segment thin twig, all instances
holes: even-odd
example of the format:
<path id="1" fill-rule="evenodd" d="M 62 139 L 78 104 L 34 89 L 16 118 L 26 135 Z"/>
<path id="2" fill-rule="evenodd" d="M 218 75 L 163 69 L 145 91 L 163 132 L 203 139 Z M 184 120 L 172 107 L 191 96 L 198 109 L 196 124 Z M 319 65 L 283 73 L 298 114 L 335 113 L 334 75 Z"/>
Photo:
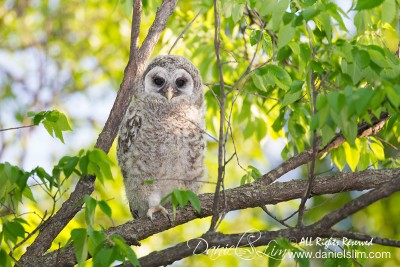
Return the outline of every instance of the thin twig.
<path id="1" fill-rule="evenodd" d="M 19 129 L 28 128 L 36 126 L 37 125 L 25 125 L 27 126 L 22 126 L 14 127 L 10 128 L 0 129 L 0 133 L 1 132 L 12 130 L 16 130 Z"/>
<path id="2" fill-rule="evenodd" d="M 266 96 L 253 92 L 246 90 L 242 88 L 239 88 L 235 89 L 234 86 L 229 85 L 225 84 L 225 87 L 230 89 L 239 91 L 239 92 L 247 94 L 256 96 L 261 98 L 273 100 L 278 102 L 282 102 L 282 100 L 277 98 Z M 204 83 L 204 85 L 210 88 L 210 91 L 212 86 L 218 86 L 218 84 L 214 83 Z M 212 90 L 213 95 L 216 96 L 214 92 Z"/>
<path id="3" fill-rule="evenodd" d="M 189 23 L 181 33 L 175 41 L 168 52 L 168 54 L 170 54 L 172 50 L 176 45 L 181 38 L 183 38 L 183 37 L 186 32 L 201 13 L 203 10 L 204 9 L 200 9 L 198 13 L 196 15 Z"/>
<path id="4" fill-rule="evenodd" d="M 230 134 L 232 143 L 234 150 L 234 154 L 236 157 L 237 163 L 239 167 L 245 171 L 247 170 L 241 165 L 238 153 L 237 154 L 236 144 L 234 139 L 232 126 L 231 124 L 231 120 L 233 112 L 233 108 L 234 104 L 236 101 L 239 94 L 240 93 L 236 94 L 232 101 L 232 102 L 229 115 L 227 121 L 228 127 L 226 135 L 227 134 L 228 136 L 228 132 Z M 227 137 L 226 138 L 227 140 Z"/>
<path id="5" fill-rule="evenodd" d="M 310 169 L 309 174 L 308 185 L 303 197 L 302 196 L 301 202 L 299 207 L 298 220 L 298 225 L 300 228 L 304 226 L 303 218 L 304 218 L 305 209 L 305 205 L 311 193 L 312 188 L 314 179 L 315 179 L 315 166 L 318 150 L 318 143 L 316 129 L 313 130 L 312 143 L 312 157 Z M 311 72 L 310 83 L 312 96 L 311 103 L 313 115 L 313 117 L 315 117 L 317 112 L 316 105 L 317 91 L 315 87 L 315 75 L 313 71 Z"/>
<path id="6" fill-rule="evenodd" d="M 210 92 L 212 93 L 214 97 L 217 102 L 217 104 L 220 108 L 220 102 L 218 97 L 212 88 L 212 86 L 214 86 L 213 84 L 205 83 L 203 83 L 204 85 L 208 87 Z"/>
<path id="7" fill-rule="evenodd" d="M 285 220 L 281 220 L 279 219 L 268 210 L 266 206 L 262 205 L 264 206 L 260 206 L 261 209 L 273 219 L 277 222 L 284 226 L 288 228 L 292 228 L 293 227 L 285 223 Z"/>

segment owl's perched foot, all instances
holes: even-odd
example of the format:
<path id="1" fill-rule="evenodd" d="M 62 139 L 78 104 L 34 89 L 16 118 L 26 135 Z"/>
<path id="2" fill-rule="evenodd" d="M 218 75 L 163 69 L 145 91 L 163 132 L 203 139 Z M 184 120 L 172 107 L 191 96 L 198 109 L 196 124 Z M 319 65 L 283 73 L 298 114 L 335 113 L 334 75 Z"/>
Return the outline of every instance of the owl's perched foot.
<path id="1" fill-rule="evenodd" d="M 152 217 L 153 213 L 157 212 L 161 212 L 162 213 L 164 217 L 165 217 L 169 220 L 170 224 L 171 222 L 168 211 L 163 207 L 160 205 L 156 206 L 155 206 L 148 209 L 147 214 L 146 214 L 148 218 L 152 221 L 153 219 Z"/>

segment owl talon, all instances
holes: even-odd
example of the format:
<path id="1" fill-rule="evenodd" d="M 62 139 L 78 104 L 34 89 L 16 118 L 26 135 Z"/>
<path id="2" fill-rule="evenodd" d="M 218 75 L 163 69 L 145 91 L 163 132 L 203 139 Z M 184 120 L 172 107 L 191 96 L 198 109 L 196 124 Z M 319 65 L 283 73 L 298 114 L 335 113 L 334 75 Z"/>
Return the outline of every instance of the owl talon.
<path id="1" fill-rule="evenodd" d="M 170 220 L 168 211 L 163 207 L 160 205 L 148 209 L 146 216 L 152 221 L 153 221 L 153 216 L 152 218 L 153 213 L 157 212 L 161 212 L 165 218 L 166 217 L 171 223 L 171 220 Z"/>

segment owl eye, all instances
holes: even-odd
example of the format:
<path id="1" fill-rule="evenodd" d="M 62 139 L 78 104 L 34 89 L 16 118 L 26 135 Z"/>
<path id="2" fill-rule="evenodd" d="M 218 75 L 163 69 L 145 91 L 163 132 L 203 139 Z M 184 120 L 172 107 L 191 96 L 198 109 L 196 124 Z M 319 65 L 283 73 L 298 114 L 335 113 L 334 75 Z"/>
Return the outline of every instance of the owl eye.
<path id="1" fill-rule="evenodd" d="M 182 78 L 180 78 L 175 81 L 177 82 L 175 82 L 178 88 L 182 87 L 186 84 L 186 80 Z"/>
<path id="2" fill-rule="evenodd" d="M 163 78 L 157 77 L 155 78 L 154 78 L 153 82 L 158 86 L 162 86 L 165 82 L 165 80 Z"/>

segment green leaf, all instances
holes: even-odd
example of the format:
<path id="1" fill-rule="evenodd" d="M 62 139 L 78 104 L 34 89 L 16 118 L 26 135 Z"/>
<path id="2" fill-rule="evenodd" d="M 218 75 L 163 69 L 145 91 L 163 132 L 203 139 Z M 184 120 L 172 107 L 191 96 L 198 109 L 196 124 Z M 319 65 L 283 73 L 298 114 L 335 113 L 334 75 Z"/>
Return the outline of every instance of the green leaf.
<path id="1" fill-rule="evenodd" d="M 370 101 L 372 98 L 374 94 L 374 92 L 371 88 L 367 87 L 368 88 L 362 88 L 356 91 L 357 99 L 357 103 L 355 106 L 356 111 L 359 116 L 363 115 L 368 109 L 369 107 Z"/>
<path id="2" fill-rule="evenodd" d="M 71 231 L 71 238 L 73 241 L 73 245 L 75 254 L 78 264 L 79 267 L 84 266 L 84 262 L 85 262 L 88 256 L 88 245 L 87 230 L 83 228 L 76 228 Z"/>
<path id="3" fill-rule="evenodd" d="M 323 145 L 325 145 L 334 137 L 335 133 L 335 131 L 333 127 L 327 123 L 324 123 L 321 127 L 320 125 L 322 140 Z"/>
<path id="4" fill-rule="evenodd" d="M 12 266 L 11 261 L 11 259 L 7 252 L 2 248 L 0 248 L 0 266 L 6 267 L 10 267 Z M 0 237 L 1 239 L 1 235 Z"/>
<path id="5" fill-rule="evenodd" d="M 282 107 L 284 107 L 295 102 L 301 98 L 302 94 L 302 92 L 297 92 L 293 94 L 291 93 L 287 93 L 284 98 L 282 102 Z"/>
<path id="6" fill-rule="evenodd" d="M 234 23 L 236 23 L 242 18 L 244 10 L 245 10 L 245 6 L 244 4 L 240 4 L 238 5 L 234 5 L 233 9 L 232 10 L 232 21 L 233 19 Z"/>
<path id="7" fill-rule="evenodd" d="M 34 116 L 33 121 L 35 125 L 38 125 L 41 121 L 45 129 L 53 138 L 54 136 L 64 143 L 63 135 L 62 132 L 71 130 L 67 117 L 62 113 L 56 110 L 52 110 L 54 111 L 43 111 L 38 113 L 34 115 L 34 113 L 35 112 L 29 112 L 28 115 L 32 116 L 33 114 Z"/>
<path id="8" fill-rule="evenodd" d="M 291 41 L 295 34 L 295 28 L 292 27 L 291 24 L 288 24 L 281 27 L 280 28 L 278 34 L 278 44 L 277 42 L 278 49 L 279 49 L 286 45 Z"/>
<path id="9" fill-rule="evenodd" d="M 265 74 L 278 86 L 283 89 L 288 90 L 292 84 L 292 80 L 289 74 L 282 68 L 278 66 L 274 65 L 268 65 L 264 67 L 260 69 L 259 68 L 260 73 L 265 75 Z"/>
<path id="10" fill-rule="evenodd" d="M 32 202 L 37 203 L 36 199 L 35 199 L 31 190 L 30 187 L 28 187 L 28 186 L 24 188 L 23 192 L 23 196 L 27 198 L 32 201 Z"/>
<path id="11" fill-rule="evenodd" d="M 45 117 L 47 121 L 53 122 L 57 122 L 60 116 L 60 112 L 57 110 L 52 110 L 54 111 L 49 111 L 45 112 Z"/>
<path id="12" fill-rule="evenodd" d="M 384 0 L 358 0 L 356 5 L 354 9 L 356 10 L 360 10 L 369 9 L 373 8 L 383 3 Z"/>
<path id="13" fill-rule="evenodd" d="M 357 135 L 357 130 L 358 132 L 356 120 L 353 117 L 348 120 L 349 121 L 344 121 L 343 124 L 344 124 L 342 129 L 341 129 L 344 136 L 348 142 L 352 145 L 354 145 L 354 140 L 356 139 Z"/>
<path id="14" fill-rule="evenodd" d="M 79 162 L 79 157 L 74 157 L 64 156 L 60 161 L 59 165 L 61 165 L 61 161 L 62 162 L 63 170 L 65 177 L 68 178 L 75 170 Z"/>
<path id="15" fill-rule="evenodd" d="M 92 172 L 89 174 L 93 174 L 97 176 L 101 179 L 104 177 L 111 180 L 113 179 L 113 176 L 111 170 L 112 161 L 108 158 L 107 154 L 102 150 L 97 148 L 91 151 L 88 151 L 89 164 L 92 168 Z"/>
<path id="16" fill-rule="evenodd" d="M 132 247 L 128 246 L 123 238 L 117 235 L 112 235 L 112 239 L 117 247 L 119 248 L 122 253 L 128 260 L 133 266 L 140 266 L 140 264 L 137 257 L 135 253 L 131 248 Z"/>
<path id="17" fill-rule="evenodd" d="M 266 255 L 268 258 L 268 267 L 278 267 L 284 257 L 284 255 L 287 251 L 280 246 L 277 241 L 278 240 L 272 240 L 268 245 L 266 249 L 263 251 L 263 255 Z"/>
<path id="18" fill-rule="evenodd" d="M 187 191 L 186 193 L 187 193 L 188 200 L 196 211 L 199 213 L 201 212 L 201 205 L 200 201 L 198 197 L 195 193 L 191 191 Z"/>
<path id="19" fill-rule="evenodd" d="M 332 160 L 341 172 L 346 164 L 346 155 L 343 146 L 339 146 L 339 147 L 331 152 L 331 154 Z"/>
<path id="20" fill-rule="evenodd" d="M 166 202 L 170 197 L 171 199 L 172 193 L 172 192 L 168 194 L 161 199 L 160 203 L 162 204 Z"/>
<path id="21" fill-rule="evenodd" d="M 179 206 L 183 207 L 187 202 L 185 202 L 185 198 L 183 194 L 182 190 L 174 189 L 172 193 L 172 199 L 175 199 L 176 201 L 179 205 Z"/>
<path id="22" fill-rule="evenodd" d="M 93 256 L 93 266 L 100 267 L 106 267 L 110 266 L 113 261 L 116 260 L 114 254 L 114 249 L 112 248 L 107 247 L 103 247 L 94 255 Z"/>
<path id="23" fill-rule="evenodd" d="M 85 207 L 85 217 L 86 223 L 88 226 L 92 226 L 94 224 L 94 220 L 95 210 L 97 205 L 97 201 L 90 196 L 89 195 L 85 195 L 84 197 Z"/>
<path id="24" fill-rule="evenodd" d="M 97 203 L 102 211 L 109 217 L 111 218 L 112 216 L 112 211 L 110 207 L 107 203 L 106 201 L 102 200 L 100 201 L 97 202 Z"/>
<path id="25" fill-rule="evenodd" d="M 373 153 L 377 159 L 382 160 L 386 159 L 385 158 L 385 155 L 383 145 L 379 141 L 374 138 L 371 137 L 372 142 L 369 143 L 370 148 Z"/>
<path id="26" fill-rule="evenodd" d="M 250 44 L 253 46 L 258 43 L 261 38 L 262 32 L 259 30 L 254 30 L 251 32 L 250 39 Z"/>
<path id="27" fill-rule="evenodd" d="M 369 53 L 363 50 L 358 50 L 354 58 L 356 63 L 357 63 L 360 68 L 363 69 L 369 66 L 370 64 L 370 58 Z"/>
<path id="28" fill-rule="evenodd" d="M 332 35 L 332 28 L 331 19 L 330 15 L 326 12 L 323 12 L 318 16 L 320 20 L 326 35 L 328 41 L 331 43 Z"/>
<path id="29" fill-rule="evenodd" d="M 33 112 L 29 112 L 30 116 L 31 115 L 35 114 L 33 120 L 33 121 L 35 125 L 39 125 L 39 124 L 45 117 L 45 113 L 47 113 L 43 111 L 41 112 L 40 112 L 36 114 Z"/>
<path id="30" fill-rule="evenodd" d="M 280 0 L 274 7 L 272 10 L 272 28 L 275 32 L 276 31 L 278 30 L 283 18 L 283 16 L 285 13 L 289 5 L 289 0 Z M 270 2 L 275 2 L 276 4 L 276 1 L 272 1 Z"/>
<path id="31" fill-rule="evenodd" d="M 344 151 L 345 151 L 346 159 L 347 162 L 352 171 L 355 171 L 360 159 L 360 154 L 358 150 L 357 149 L 350 146 L 349 143 L 345 142 L 343 145 Z"/>
<path id="32" fill-rule="evenodd" d="M 107 238 L 103 231 L 97 231 L 92 228 L 89 228 L 88 231 L 88 237 L 89 235 L 88 242 L 88 250 L 91 255 L 95 255 L 97 253 L 107 240 Z"/>
<path id="33" fill-rule="evenodd" d="M 50 189 L 51 190 L 53 186 L 54 186 L 58 187 L 57 183 L 54 182 L 54 180 L 53 176 L 49 175 L 43 168 L 39 167 L 36 168 L 32 171 L 35 172 L 40 179 L 46 187 Z M 47 180 L 48 182 L 48 183 L 46 182 Z"/>
<path id="34" fill-rule="evenodd" d="M 17 243 L 19 237 L 20 238 L 24 238 L 25 236 L 25 230 L 23 226 L 20 221 L 16 220 L 11 221 L 5 220 L 7 221 L 3 221 L 3 237 L 5 241 L 9 241 L 15 244 Z"/>
<path id="35" fill-rule="evenodd" d="M 82 157 L 81 157 L 79 161 L 79 167 L 82 173 L 85 174 L 89 174 L 88 171 L 88 169 L 89 159 L 87 155 L 86 155 Z"/>
<path id="36" fill-rule="evenodd" d="M 386 0 L 383 2 L 382 9 L 382 14 L 381 18 L 382 20 L 382 24 L 389 23 L 389 24 L 392 23 L 396 16 L 397 11 L 398 7 L 396 5 L 396 1 L 394 0 Z"/>
<path id="37" fill-rule="evenodd" d="M 321 11 L 320 9 L 314 6 L 310 6 L 312 7 L 307 7 L 303 9 L 302 13 L 301 13 L 303 18 L 307 21 L 310 20 L 319 14 Z"/>
<path id="38" fill-rule="evenodd" d="M 56 124 L 61 131 L 68 131 L 72 130 L 72 129 L 65 114 L 61 113 L 59 113 L 58 119 Z"/>

